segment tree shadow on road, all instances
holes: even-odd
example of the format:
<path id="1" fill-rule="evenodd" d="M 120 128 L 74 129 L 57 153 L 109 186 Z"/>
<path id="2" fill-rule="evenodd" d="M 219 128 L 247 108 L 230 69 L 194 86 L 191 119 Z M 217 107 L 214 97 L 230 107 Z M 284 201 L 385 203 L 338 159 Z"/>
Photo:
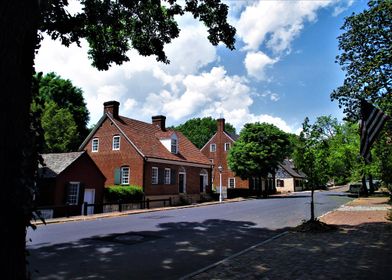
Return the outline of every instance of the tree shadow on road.
<path id="1" fill-rule="evenodd" d="M 77 241 L 73 243 L 45 246 L 30 249 L 29 266 L 33 279 L 175 279 L 211 264 L 280 233 L 288 229 L 271 230 L 257 227 L 254 223 L 247 221 L 235 221 L 215 219 L 211 219 L 203 222 L 164 222 L 159 224 L 157 231 L 133 231 L 117 233 L 103 236 L 95 236 Z M 46 230 L 43 226 L 37 230 Z"/>

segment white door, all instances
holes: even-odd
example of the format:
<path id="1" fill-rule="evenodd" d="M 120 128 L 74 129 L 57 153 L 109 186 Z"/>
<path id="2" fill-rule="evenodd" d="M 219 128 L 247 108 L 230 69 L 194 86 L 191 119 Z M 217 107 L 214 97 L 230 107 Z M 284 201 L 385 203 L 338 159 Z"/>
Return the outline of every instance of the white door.
<path id="1" fill-rule="evenodd" d="M 87 202 L 89 204 L 94 204 L 95 200 L 95 189 L 85 189 L 84 194 L 84 202 Z M 94 213 L 94 206 L 91 206 L 87 207 L 87 214 L 89 215 Z"/>

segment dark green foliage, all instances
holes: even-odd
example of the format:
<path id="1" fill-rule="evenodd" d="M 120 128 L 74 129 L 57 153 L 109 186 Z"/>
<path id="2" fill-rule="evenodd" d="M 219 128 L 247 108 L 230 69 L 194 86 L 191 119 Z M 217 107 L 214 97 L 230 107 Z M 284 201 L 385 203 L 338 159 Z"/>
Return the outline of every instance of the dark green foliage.
<path id="1" fill-rule="evenodd" d="M 110 202 L 116 202 L 120 201 L 125 202 L 135 201 L 139 201 L 143 199 L 144 195 L 142 188 L 139 186 L 134 186 L 130 185 L 132 186 L 110 186 L 105 188 L 105 199 Z"/>
<path id="2" fill-rule="evenodd" d="M 183 133 L 197 148 L 201 149 L 211 138 L 215 134 L 217 130 L 217 121 L 209 117 L 203 118 L 194 118 L 187 121 L 185 123 L 172 128 Z M 231 134 L 235 134 L 235 128 L 229 123 L 225 123 L 225 131 Z"/>
<path id="3" fill-rule="evenodd" d="M 331 94 L 331 100 L 339 100 L 339 106 L 344 108 L 344 112 L 349 120 L 355 121 L 359 119 L 359 99 L 363 98 L 378 106 L 385 111 L 392 111 L 392 68 L 391 64 L 392 58 L 392 1 L 388 0 L 368 1 L 369 8 L 361 13 L 352 15 L 346 18 L 345 22 L 341 29 L 345 32 L 338 37 L 341 54 L 337 56 L 337 61 L 346 73 L 344 83 Z"/>
<path id="4" fill-rule="evenodd" d="M 133 1 L 125 0 L 116 1 L 104 0 L 79 0 L 84 10 L 76 15 L 71 15 L 63 9 L 68 5 L 68 0 L 47 0 L 47 4 L 43 6 L 40 30 L 48 34 L 54 39 L 60 39 L 63 44 L 67 46 L 73 43 L 79 44 L 81 38 L 85 38 L 90 45 L 89 56 L 92 60 L 95 67 L 101 70 L 107 70 L 112 63 L 119 64 L 129 60 L 127 52 L 132 49 L 136 49 L 141 55 L 146 56 L 154 55 L 159 62 L 170 63 L 164 51 L 164 46 L 179 36 L 180 30 L 174 17 L 189 12 L 197 19 L 204 23 L 209 33 L 208 38 L 213 45 L 223 42 L 230 50 L 234 49 L 235 37 L 235 28 L 226 22 L 228 11 L 228 6 L 216 0 L 206 0 L 202 1 L 192 0 L 186 0 L 183 7 L 172 0 L 165 1 L 165 6 L 158 0 Z"/>
<path id="5" fill-rule="evenodd" d="M 80 144 L 89 132 L 87 125 L 89 118 L 89 114 L 83 97 L 83 93 L 81 89 L 74 86 L 70 80 L 65 80 L 53 73 L 49 73 L 44 76 L 40 73 L 33 77 L 34 81 L 38 84 L 39 90 L 39 95 L 33 99 L 32 110 L 41 120 L 41 124 L 44 131 L 45 141 L 44 149 L 40 152 L 67 152 L 77 150 Z"/>
<path id="6" fill-rule="evenodd" d="M 291 147 L 288 134 L 271 124 L 257 122 L 252 124 L 246 124 L 240 134 L 239 138 L 230 150 L 228 156 L 228 164 L 231 170 L 235 172 L 236 175 L 244 179 L 254 176 L 257 177 L 265 177 L 269 173 L 275 173 L 279 163 L 283 161 L 286 157 L 290 155 Z"/>

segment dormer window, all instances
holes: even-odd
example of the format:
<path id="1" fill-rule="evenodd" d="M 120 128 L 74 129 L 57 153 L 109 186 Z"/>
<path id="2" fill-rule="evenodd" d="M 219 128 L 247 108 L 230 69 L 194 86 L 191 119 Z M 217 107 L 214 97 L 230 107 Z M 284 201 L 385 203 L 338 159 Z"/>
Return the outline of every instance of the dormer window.
<path id="1" fill-rule="evenodd" d="M 171 153 L 176 154 L 178 153 L 178 140 L 176 138 L 172 138 L 171 141 Z"/>
<path id="2" fill-rule="evenodd" d="M 112 147 L 113 150 L 120 150 L 120 136 L 116 135 L 118 136 L 114 136 L 113 138 Z"/>

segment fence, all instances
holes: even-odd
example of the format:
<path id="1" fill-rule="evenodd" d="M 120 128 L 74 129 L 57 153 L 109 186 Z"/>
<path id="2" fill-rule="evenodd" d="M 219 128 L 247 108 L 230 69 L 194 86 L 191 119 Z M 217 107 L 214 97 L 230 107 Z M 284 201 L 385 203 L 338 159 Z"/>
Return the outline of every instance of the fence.
<path id="1" fill-rule="evenodd" d="M 90 204 L 86 202 L 82 204 L 74 205 L 64 204 L 66 205 L 56 205 L 36 207 L 38 211 L 40 211 L 42 218 L 47 219 L 61 217 L 67 217 L 81 215 L 97 214 L 101 213 L 116 212 L 116 211 L 121 212 L 136 209 L 149 209 L 153 207 L 158 207 L 161 205 L 164 207 L 168 206 L 172 206 L 172 199 L 171 197 L 167 199 L 147 199 L 139 201 L 123 202 L 121 201 L 113 203 L 99 203 Z"/>

